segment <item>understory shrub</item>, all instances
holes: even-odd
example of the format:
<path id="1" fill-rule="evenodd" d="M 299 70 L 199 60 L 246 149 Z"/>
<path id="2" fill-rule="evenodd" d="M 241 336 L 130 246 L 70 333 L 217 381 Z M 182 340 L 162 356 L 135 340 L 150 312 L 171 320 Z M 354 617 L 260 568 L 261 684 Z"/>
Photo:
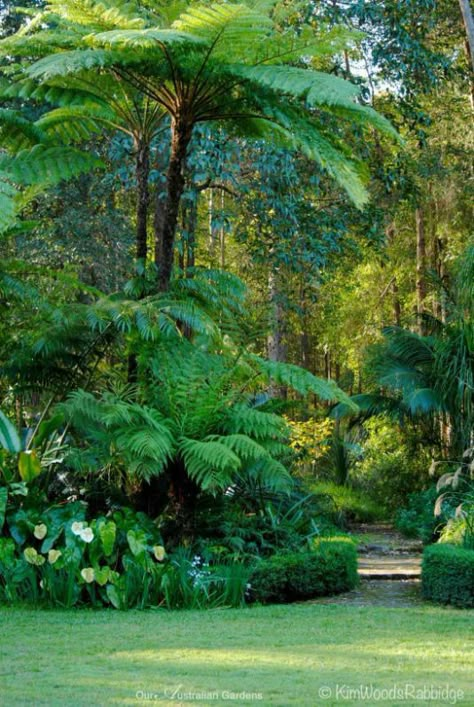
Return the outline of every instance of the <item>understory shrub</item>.
<path id="1" fill-rule="evenodd" d="M 425 598 L 439 603 L 452 605 L 463 608 L 474 608 L 474 551 L 447 544 L 437 544 L 427 547 L 423 553 L 422 572 L 422 593 Z"/>
<path id="2" fill-rule="evenodd" d="M 395 527 L 405 536 L 411 538 L 417 538 L 422 540 L 425 545 L 431 542 L 436 538 L 438 530 L 443 523 L 442 519 L 435 516 L 434 511 L 436 501 L 438 493 L 435 485 L 426 490 L 410 494 L 406 507 L 400 509 L 396 512 L 395 519 Z"/>
<path id="3" fill-rule="evenodd" d="M 368 523 L 376 521 L 384 520 L 386 516 L 385 508 L 381 505 L 375 502 L 364 492 L 346 485 L 342 486 L 331 482 L 320 482 L 311 486 L 311 489 L 318 498 L 326 497 L 331 500 L 331 506 L 327 509 L 332 511 L 332 521 L 344 527 L 350 522 L 362 523 Z"/>
<path id="4" fill-rule="evenodd" d="M 238 606 L 244 603 L 249 571 L 246 566 L 230 562 L 211 565 L 189 548 L 181 548 L 167 557 L 158 526 L 147 516 L 127 508 L 116 509 L 105 516 L 87 519 L 87 504 L 78 501 L 46 508 L 20 508 L 8 514 L 3 535 L 0 539 L 0 602 L 13 603 L 26 602 L 51 606 L 68 607 L 85 605 L 97 607 L 108 606 L 120 609 L 156 607 L 177 608 L 199 608 L 221 606 Z"/>
<path id="5" fill-rule="evenodd" d="M 283 603 L 340 593 L 354 588 L 358 582 L 356 545 L 349 539 L 334 538 L 314 541 L 314 549 L 306 552 L 278 554 L 260 562 L 249 577 L 250 590 L 250 600 L 263 603 Z"/>
<path id="6" fill-rule="evenodd" d="M 364 427 L 367 432 L 367 438 L 363 445 L 363 455 L 361 460 L 354 463 L 351 469 L 351 479 L 355 487 L 359 488 L 377 504 L 386 508 L 393 514 L 393 510 L 403 506 L 410 494 L 423 490 L 429 482 L 429 470 L 431 461 L 428 451 L 418 444 L 416 437 L 407 430 L 403 431 L 394 427 L 393 423 L 388 419 L 377 417 L 365 422 Z"/>

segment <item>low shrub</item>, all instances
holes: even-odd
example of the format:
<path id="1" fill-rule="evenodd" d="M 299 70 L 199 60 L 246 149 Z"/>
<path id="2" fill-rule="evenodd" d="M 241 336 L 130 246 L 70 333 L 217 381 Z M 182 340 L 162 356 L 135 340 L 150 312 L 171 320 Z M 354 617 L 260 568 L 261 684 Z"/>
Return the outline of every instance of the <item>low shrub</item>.
<path id="1" fill-rule="evenodd" d="M 439 526 L 442 525 L 442 520 L 434 514 L 435 505 L 438 494 L 435 485 L 426 490 L 410 494 L 406 507 L 399 509 L 396 513 L 394 521 L 395 526 L 405 537 L 421 539 L 426 544 L 432 542 L 436 537 Z"/>
<path id="2" fill-rule="evenodd" d="M 159 528 L 150 517 L 127 508 L 116 509 L 105 516 L 88 518 L 86 504 L 78 501 L 46 508 L 21 508 L 8 513 L 3 535 L 0 539 L 0 603 L 28 603 L 62 607 L 83 606 L 104 607 L 111 606 L 118 609 L 142 608 L 162 606 L 168 608 L 198 608 L 222 606 L 239 606 L 244 603 L 249 571 L 245 565 L 229 562 L 210 564 L 189 548 L 178 548 L 171 555 L 166 554 Z"/>
<path id="3" fill-rule="evenodd" d="M 320 482 L 311 486 L 312 491 L 316 497 L 326 497 L 331 500 L 331 505 L 328 511 L 332 510 L 332 520 L 336 523 L 343 526 L 353 522 L 358 523 L 367 523 L 384 520 L 387 514 L 383 506 L 373 501 L 367 494 L 349 486 L 343 486 L 330 482 Z"/>
<path id="4" fill-rule="evenodd" d="M 443 604 L 450 604 L 463 608 L 474 608 L 474 551 L 446 544 L 437 544 L 427 547 L 423 553 L 422 570 L 422 593 L 425 598 Z"/>
<path id="5" fill-rule="evenodd" d="M 350 478 L 354 486 L 363 491 L 378 505 L 391 510 L 402 507 L 410 494 L 423 490 L 430 481 L 429 472 L 431 458 L 425 446 L 421 445 L 413 429 L 407 427 L 403 429 L 396 427 L 390 419 L 376 416 L 366 421 L 364 426 L 367 436 L 363 444 L 363 454 L 361 459 L 352 465 Z"/>
<path id="6" fill-rule="evenodd" d="M 354 588 L 358 582 L 356 545 L 349 539 L 339 538 L 314 540 L 314 550 L 304 552 L 279 554 L 262 561 L 256 566 L 249 579 L 250 589 L 250 600 L 262 603 L 283 603 L 340 593 Z"/>

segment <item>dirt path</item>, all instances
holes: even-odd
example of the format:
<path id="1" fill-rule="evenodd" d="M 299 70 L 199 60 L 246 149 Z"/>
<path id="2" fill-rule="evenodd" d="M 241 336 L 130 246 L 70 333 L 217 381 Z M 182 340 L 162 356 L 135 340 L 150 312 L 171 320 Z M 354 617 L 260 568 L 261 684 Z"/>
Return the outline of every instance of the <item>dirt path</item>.
<path id="1" fill-rule="evenodd" d="M 360 586 L 355 590 L 333 597 L 318 599 L 316 603 L 333 604 L 349 604 L 360 606 L 409 607 L 421 602 L 420 591 L 421 561 L 422 545 L 420 541 L 407 540 L 389 525 L 359 525 L 352 527 L 350 532 L 358 542 Z"/>

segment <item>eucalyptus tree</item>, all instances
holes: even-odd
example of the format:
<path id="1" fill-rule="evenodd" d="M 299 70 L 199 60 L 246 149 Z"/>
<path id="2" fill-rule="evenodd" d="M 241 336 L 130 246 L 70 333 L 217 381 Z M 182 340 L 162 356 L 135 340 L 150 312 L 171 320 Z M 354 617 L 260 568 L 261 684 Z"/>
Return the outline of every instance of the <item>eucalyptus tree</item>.
<path id="1" fill-rule="evenodd" d="M 304 153 L 321 164 L 345 189 L 356 204 L 362 206 L 367 199 L 361 163 L 347 155 L 352 153 L 338 129 L 329 128 L 324 118 L 328 113 L 341 122 L 347 121 L 376 128 L 395 136 L 395 131 L 383 117 L 358 101 L 359 88 L 337 77 L 313 70 L 310 57 L 333 53 L 342 46 L 337 34 L 324 38 L 308 27 L 296 35 L 293 30 L 281 30 L 273 13 L 276 3 L 263 0 L 246 4 L 241 3 L 189 4 L 180 15 L 180 2 L 165 6 L 166 12 L 139 9 L 130 4 L 108 3 L 97 5 L 86 2 L 53 0 L 51 7 L 54 14 L 45 30 L 43 21 L 33 21 L 33 32 L 17 39 L 23 50 L 30 53 L 39 45 L 43 54 L 48 43 L 54 51 L 25 69 L 28 76 L 36 81 L 49 82 L 80 75 L 111 74 L 140 91 L 170 116 L 171 133 L 166 195 L 161 216 L 155 223 L 155 242 L 160 290 L 168 289 L 173 266 L 175 238 L 180 202 L 185 186 L 184 170 L 194 127 L 201 123 L 223 124 L 248 136 L 259 137 Z"/>

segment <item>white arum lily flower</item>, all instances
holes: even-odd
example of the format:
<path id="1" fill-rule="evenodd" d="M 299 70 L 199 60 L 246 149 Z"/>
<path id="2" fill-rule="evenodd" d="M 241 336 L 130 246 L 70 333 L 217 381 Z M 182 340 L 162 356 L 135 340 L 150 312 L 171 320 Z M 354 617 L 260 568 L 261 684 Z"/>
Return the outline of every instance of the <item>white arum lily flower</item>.
<path id="1" fill-rule="evenodd" d="M 38 554 L 35 548 L 29 547 L 24 550 L 23 554 L 25 559 L 28 563 L 34 565 L 39 566 L 44 565 L 45 559 L 42 555 Z"/>
<path id="2" fill-rule="evenodd" d="M 81 575 L 85 582 L 87 583 L 91 583 L 94 581 L 95 577 L 95 573 L 93 568 L 92 567 L 88 567 L 81 570 Z"/>
<path id="3" fill-rule="evenodd" d="M 79 536 L 84 542 L 89 543 L 94 539 L 94 535 L 92 529 L 88 527 L 82 530 L 79 534 Z"/>
<path id="4" fill-rule="evenodd" d="M 74 535 L 79 536 L 85 527 L 86 524 L 82 521 L 80 522 L 78 521 L 74 521 L 71 526 L 71 530 Z"/>
<path id="5" fill-rule="evenodd" d="M 39 523 L 41 524 L 36 525 L 34 529 L 34 535 L 36 539 L 42 540 L 47 534 L 47 526 L 43 523 Z"/>
<path id="6" fill-rule="evenodd" d="M 50 564 L 54 564 L 59 558 L 62 554 L 63 553 L 59 550 L 51 549 L 48 553 L 48 561 Z"/>
<path id="7" fill-rule="evenodd" d="M 166 554 L 165 549 L 163 546 L 159 545 L 155 545 L 153 548 L 153 554 L 157 561 L 162 562 L 164 559 Z"/>

